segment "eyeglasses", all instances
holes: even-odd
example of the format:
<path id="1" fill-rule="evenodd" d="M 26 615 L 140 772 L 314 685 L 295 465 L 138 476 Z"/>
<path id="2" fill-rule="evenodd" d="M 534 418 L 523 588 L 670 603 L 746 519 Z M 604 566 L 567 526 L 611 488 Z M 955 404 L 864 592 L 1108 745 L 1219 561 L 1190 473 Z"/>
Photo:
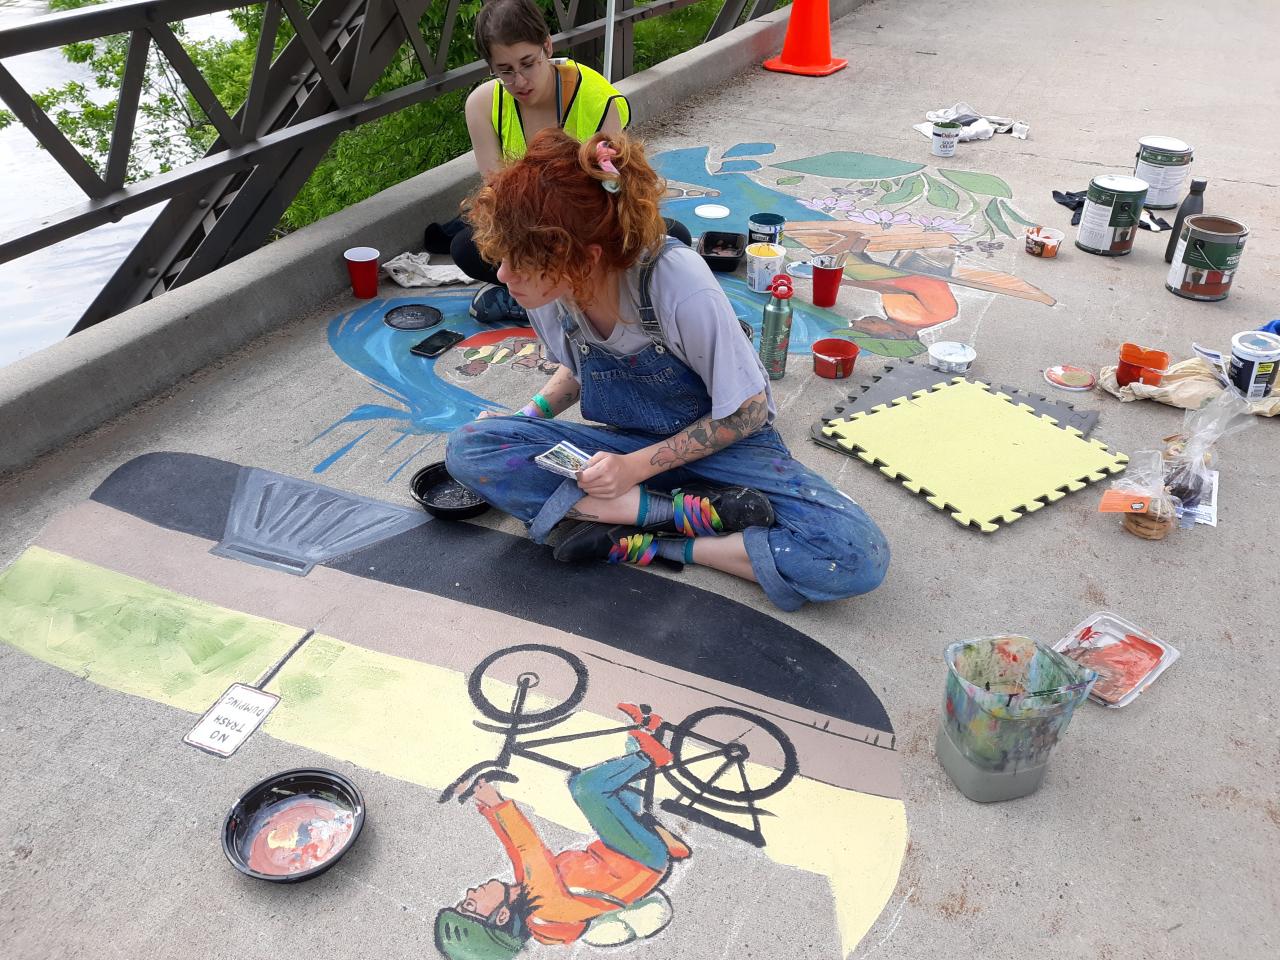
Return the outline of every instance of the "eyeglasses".
<path id="1" fill-rule="evenodd" d="M 505 86 L 513 86 L 521 76 L 527 80 L 532 79 L 535 70 L 549 59 L 545 54 L 531 63 L 523 64 L 517 68 L 509 68 L 496 71 L 489 75 Z"/>

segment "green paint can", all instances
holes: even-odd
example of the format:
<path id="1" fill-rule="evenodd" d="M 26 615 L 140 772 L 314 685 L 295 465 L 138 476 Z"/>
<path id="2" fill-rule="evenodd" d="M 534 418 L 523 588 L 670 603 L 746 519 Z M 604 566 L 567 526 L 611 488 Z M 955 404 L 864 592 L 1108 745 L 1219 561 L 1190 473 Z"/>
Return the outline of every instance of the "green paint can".
<path id="1" fill-rule="evenodd" d="M 1088 252 L 1105 256 L 1123 256 L 1131 252 L 1148 188 L 1147 181 L 1128 175 L 1107 174 L 1096 177 L 1092 180 L 1088 189 L 1075 243 L 1077 247 Z"/>
<path id="2" fill-rule="evenodd" d="M 1166 280 L 1166 288 L 1177 296 L 1198 301 L 1219 301 L 1227 297 L 1248 236 L 1248 228 L 1234 220 L 1208 215 L 1195 215 L 1184 221 Z"/>

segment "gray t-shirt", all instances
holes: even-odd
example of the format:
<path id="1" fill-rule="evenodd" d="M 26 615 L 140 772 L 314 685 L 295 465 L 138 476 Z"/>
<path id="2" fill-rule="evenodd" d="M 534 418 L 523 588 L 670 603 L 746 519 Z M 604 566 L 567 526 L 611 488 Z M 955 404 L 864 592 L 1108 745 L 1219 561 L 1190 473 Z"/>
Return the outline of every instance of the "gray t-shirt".
<path id="1" fill-rule="evenodd" d="M 732 307 L 707 265 L 697 253 L 683 245 L 671 249 L 659 260 L 651 279 L 650 292 L 668 348 L 703 380 L 712 401 L 711 417 L 719 420 L 737 411 L 748 398 L 765 391 L 771 424 L 776 413 L 766 373 L 754 347 L 742 331 Z M 589 322 L 570 302 L 560 301 L 529 311 L 531 323 L 551 359 L 570 368 L 580 383 L 579 352 L 571 345 L 559 321 L 561 306 L 577 321 L 586 342 L 616 356 L 631 356 L 648 348 L 651 342 L 641 327 L 638 307 L 640 266 L 630 269 L 619 295 L 622 320 L 608 338 L 601 338 Z"/>

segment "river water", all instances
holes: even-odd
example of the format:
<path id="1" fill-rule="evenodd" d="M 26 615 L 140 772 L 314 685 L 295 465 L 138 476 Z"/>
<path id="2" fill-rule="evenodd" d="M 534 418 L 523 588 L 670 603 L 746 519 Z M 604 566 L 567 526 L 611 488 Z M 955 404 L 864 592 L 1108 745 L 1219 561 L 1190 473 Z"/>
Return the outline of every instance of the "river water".
<path id="1" fill-rule="evenodd" d="M 160 208 L 154 207 L 0 266 L 0 367 L 63 339 Z M 82 192 L 37 143 L 27 128 L 16 122 L 0 132 L 0 237 L 14 233 L 26 222 L 85 201 Z M 30 94 L 75 79 L 92 85 L 88 70 L 65 60 L 57 49 L 5 60 L 5 65 Z M 0 29 L 47 14 L 46 0 L 0 0 Z M 234 36 L 234 28 L 222 14 L 188 20 L 188 35 L 195 38 Z"/>

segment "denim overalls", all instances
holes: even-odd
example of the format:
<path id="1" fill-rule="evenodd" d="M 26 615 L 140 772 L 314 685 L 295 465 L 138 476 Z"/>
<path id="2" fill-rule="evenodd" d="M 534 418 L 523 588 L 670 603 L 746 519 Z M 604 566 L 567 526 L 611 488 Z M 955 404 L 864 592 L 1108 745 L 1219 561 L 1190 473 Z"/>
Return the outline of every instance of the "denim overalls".
<path id="1" fill-rule="evenodd" d="M 590 454 L 600 450 L 624 454 L 661 442 L 710 414 L 713 403 L 701 378 L 669 350 L 650 296 L 648 279 L 656 257 L 641 270 L 639 314 L 650 345 L 635 355 L 618 357 L 586 341 L 574 317 L 561 307 L 561 321 L 572 348 L 580 351 L 581 415 L 606 427 L 515 416 L 476 421 L 454 430 L 448 441 L 447 466 L 451 475 L 495 506 L 527 523 L 532 540 L 541 544 L 583 494 L 576 482 L 543 470 L 532 459 L 565 439 Z M 650 478 L 647 488 L 665 491 L 700 481 L 718 486 L 746 486 L 764 493 L 773 503 L 775 526 L 744 530 L 745 544 L 756 578 L 771 601 L 785 611 L 796 610 L 806 602 L 831 600 L 868 592 L 881 583 L 889 562 L 889 547 L 878 527 L 854 501 L 793 459 L 776 431 L 770 426 L 709 456 Z"/>

